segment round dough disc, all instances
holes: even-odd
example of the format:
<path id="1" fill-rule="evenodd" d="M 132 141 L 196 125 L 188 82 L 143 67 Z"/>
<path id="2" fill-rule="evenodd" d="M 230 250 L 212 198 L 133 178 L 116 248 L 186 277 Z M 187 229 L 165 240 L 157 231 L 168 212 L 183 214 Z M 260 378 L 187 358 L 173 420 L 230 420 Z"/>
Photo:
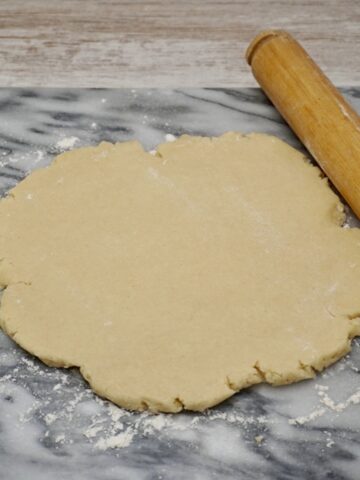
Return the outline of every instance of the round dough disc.
<path id="1" fill-rule="evenodd" d="M 137 142 L 109 144 L 75 150 L 58 156 L 50 167 L 33 172 L 0 202 L 0 232 L 1 282 L 6 287 L 1 305 L 1 326 L 17 343 L 49 365 L 65 367 L 77 366 L 95 392 L 121 406 L 132 409 L 174 412 L 184 409 L 202 410 L 226 399 L 242 388 L 264 381 L 274 384 L 284 384 L 311 377 L 349 351 L 351 337 L 360 333 L 360 237 L 358 229 L 342 229 L 343 207 L 317 168 L 310 165 L 300 153 L 274 137 L 254 134 L 247 136 L 230 133 L 218 138 L 182 137 L 173 143 L 161 145 L 155 155 L 147 154 Z"/>

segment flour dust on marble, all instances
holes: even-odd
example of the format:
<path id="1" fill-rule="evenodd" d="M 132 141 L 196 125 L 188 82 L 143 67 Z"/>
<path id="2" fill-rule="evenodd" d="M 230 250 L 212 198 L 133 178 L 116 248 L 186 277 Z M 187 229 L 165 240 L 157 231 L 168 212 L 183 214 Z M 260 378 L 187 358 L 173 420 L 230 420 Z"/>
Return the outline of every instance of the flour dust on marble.
<path id="1" fill-rule="evenodd" d="M 10 403 L 26 390 L 24 380 L 30 376 L 34 377 L 37 383 L 43 383 L 51 387 L 46 395 L 35 395 L 32 402 L 20 402 L 15 422 L 20 429 L 23 424 L 31 424 L 36 417 L 44 424 L 44 438 L 56 445 L 70 445 L 74 442 L 73 427 L 77 426 L 77 433 L 84 436 L 94 448 L 102 450 L 127 447 L 139 438 L 166 433 L 176 437 L 176 432 L 201 432 L 209 426 L 216 429 L 216 425 L 221 424 L 236 426 L 246 433 L 254 432 L 253 441 L 259 444 L 267 441 L 267 432 L 275 425 L 279 426 L 285 421 L 292 425 L 316 424 L 316 420 L 323 415 L 343 412 L 347 409 L 360 403 L 360 388 L 348 392 L 340 401 L 338 390 L 332 380 L 336 374 L 332 369 L 321 376 L 323 383 L 311 382 L 314 398 L 307 409 L 308 413 L 302 416 L 288 418 L 279 412 L 271 414 L 257 409 L 255 403 L 251 412 L 241 408 L 241 398 L 237 409 L 230 406 L 212 408 L 203 413 L 163 414 L 154 414 L 147 412 L 130 412 L 96 396 L 83 381 L 77 372 L 45 367 L 41 362 L 22 352 L 18 360 L 18 350 L 15 344 L 9 349 L 1 349 L 0 360 L 2 366 L 16 366 L 0 378 L 0 397 Z M 267 386 L 257 387 L 265 397 L 271 389 Z M 357 374 L 359 370 L 354 366 L 349 356 L 345 361 Z M 291 393 L 289 405 L 294 406 L 294 398 Z M 340 370 L 341 366 L 337 365 L 334 370 Z M 6 338 L 5 344 L 13 342 Z M 332 439 L 331 446 L 336 443 Z"/>

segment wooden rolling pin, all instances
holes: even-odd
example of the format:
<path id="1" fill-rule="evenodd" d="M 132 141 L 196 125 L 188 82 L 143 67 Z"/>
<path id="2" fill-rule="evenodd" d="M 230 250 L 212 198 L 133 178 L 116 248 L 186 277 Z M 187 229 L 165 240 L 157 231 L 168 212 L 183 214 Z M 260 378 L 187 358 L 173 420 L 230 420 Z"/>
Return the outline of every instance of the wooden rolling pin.
<path id="1" fill-rule="evenodd" d="M 247 49 L 246 57 L 255 77 L 267 95 L 351 207 L 359 219 L 360 217 L 360 118 L 302 47 L 291 35 L 283 31 L 265 31 L 256 36 Z"/>

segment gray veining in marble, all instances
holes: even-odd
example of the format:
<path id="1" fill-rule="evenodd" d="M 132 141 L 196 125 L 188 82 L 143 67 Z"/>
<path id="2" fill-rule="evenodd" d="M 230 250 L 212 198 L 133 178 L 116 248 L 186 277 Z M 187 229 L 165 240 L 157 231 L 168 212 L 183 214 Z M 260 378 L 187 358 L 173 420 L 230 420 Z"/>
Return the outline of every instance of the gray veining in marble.
<path id="1" fill-rule="evenodd" d="M 49 368 L 23 351 L 0 332 L 0 480 L 99 479 L 103 480 L 208 479 L 336 479 L 347 480 L 360 478 L 360 341 L 354 339 L 352 353 L 313 380 L 278 388 L 262 385 L 243 391 L 224 403 L 203 414 L 188 413 L 155 416 L 144 413 L 130 413 L 116 407 L 94 395 L 74 368 L 69 371 Z M 171 90 L 148 90 L 2 89 L 0 93 L 0 188 L 2 195 L 32 170 L 49 164 L 53 156 L 72 144 L 76 146 L 95 144 L 102 140 L 119 141 L 138 138 L 148 150 L 164 141 L 166 134 L 218 135 L 229 130 L 267 132 L 281 137 L 296 147 L 302 147 L 258 89 L 229 90 L 203 89 Z M 345 93 L 355 107 L 360 111 L 360 89 L 347 89 Z"/>

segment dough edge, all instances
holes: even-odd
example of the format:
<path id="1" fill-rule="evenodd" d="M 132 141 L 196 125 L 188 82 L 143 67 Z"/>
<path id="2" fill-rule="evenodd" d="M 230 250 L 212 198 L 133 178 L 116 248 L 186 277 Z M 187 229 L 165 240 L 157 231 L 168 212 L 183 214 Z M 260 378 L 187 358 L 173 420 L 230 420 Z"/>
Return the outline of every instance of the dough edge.
<path id="1" fill-rule="evenodd" d="M 297 368 L 283 374 L 263 368 L 257 361 L 247 375 L 235 381 L 227 375 L 223 382 L 223 391 L 209 403 L 207 400 L 195 402 L 191 404 L 185 403 L 180 397 L 172 398 L 165 402 L 161 402 L 157 399 L 144 397 L 140 399 L 119 395 L 114 395 L 101 385 L 92 377 L 90 369 L 84 365 L 77 365 L 70 361 L 60 359 L 41 351 L 24 340 L 19 333 L 11 328 L 11 317 L 6 315 L 6 301 L 7 295 L 12 285 L 23 284 L 29 286 L 31 282 L 16 278 L 16 272 L 12 271 L 12 264 L 2 257 L 0 251 L 0 286 L 4 289 L 0 303 L 0 328 L 22 348 L 38 358 L 47 366 L 59 368 L 78 368 L 82 376 L 89 384 L 94 392 L 101 397 L 114 403 L 121 407 L 131 410 L 141 411 L 148 410 L 152 412 L 177 413 L 183 410 L 198 411 L 203 411 L 216 405 L 227 399 L 243 389 L 261 383 L 267 383 L 273 386 L 279 386 L 313 378 L 324 369 L 339 360 L 351 350 L 351 340 L 356 336 L 360 336 L 360 312 L 348 315 L 349 326 L 347 338 L 332 352 L 323 357 L 313 364 L 304 364 L 300 362 Z M 218 137 L 204 137 L 183 135 L 177 140 L 182 142 L 196 138 L 208 140 L 218 139 L 230 135 L 237 135 L 244 137 L 264 136 L 273 138 L 291 148 L 288 144 L 271 135 L 253 133 L 244 135 L 237 133 L 230 132 Z M 98 146 L 83 147 L 61 154 L 54 158 L 50 165 L 36 172 L 52 168 L 57 162 L 66 161 L 68 155 L 76 150 L 87 149 L 96 149 L 102 145 L 115 146 L 119 143 L 112 144 L 108 142 L 101 142 Z M 307 157 L 303 156 L 304 162 L 318 171 L 319 177 L 324 178 L 323 173 L 317 166 L 313 165 Z M 155 155 L 162 158 L 162 151 L 166 149 L 169 144 L 163 143 L 157 147 Z M 333 216 L 333 224 L 340 226 L 343 220 L 343 215 L 337 214 Z M 18 184 L 8 192 L 4 198 L 16 199 L 14 192 Z M 135 144 L 144 152 L 140 143 L 135 141 L 121 143 Z M 339 316 L 339 321 L 344 321 L 343 316 Z M 9 281 L 11 277 L 15 277 L 15 281 Z M 337 196 L 338 204 L 342 205 L 339 198 Z"/>

